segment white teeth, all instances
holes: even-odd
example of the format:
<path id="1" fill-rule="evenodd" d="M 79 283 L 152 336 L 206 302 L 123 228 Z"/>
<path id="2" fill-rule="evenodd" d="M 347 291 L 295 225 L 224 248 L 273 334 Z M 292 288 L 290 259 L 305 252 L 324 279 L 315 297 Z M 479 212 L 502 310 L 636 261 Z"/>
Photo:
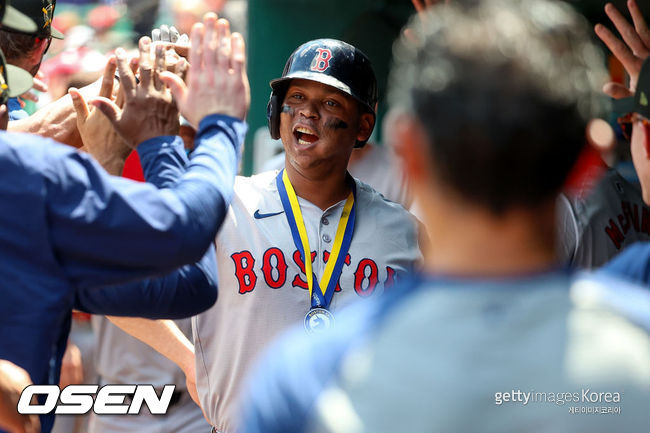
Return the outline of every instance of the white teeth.
<path id="1" fill-rule="evenodd" d="M 309 129 L 303 127 L 300 127 L 296 128 L 296 131 L 302 133 L 310 134 L 311 135 L 315 135 L 313 131 Z"/>
<path id="2" fill-rule="evenodd" d="M 298 140 L 299 144 L 303 145 L 307 145 L 311 144 L 310 142 L 300 139 Z"/>

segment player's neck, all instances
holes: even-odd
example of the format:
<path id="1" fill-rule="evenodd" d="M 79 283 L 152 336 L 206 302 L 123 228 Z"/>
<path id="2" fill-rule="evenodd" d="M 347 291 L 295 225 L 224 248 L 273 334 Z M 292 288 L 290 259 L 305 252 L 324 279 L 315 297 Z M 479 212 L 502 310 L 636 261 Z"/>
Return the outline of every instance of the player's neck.
<path id="1" fill-rule="evenodd" d="M 431 254 L 426 259 L 426 269 L 433 274 L 473 277 L 517 275 L 548 270 L 557 264 L 555 245 L 555 203 L 551 202 L 534 210 L 511 210 L 498 217 L 474 207 L 448 206 L 424 210 L 425 221 L 431 240 Z"/>
<path id="2" fill-rule="evenodd" d="M 310 176 L 295 169 L 288 164 L 285 169 L 297 196 L 306 200 L 324 210 L 341 201 L 347 198 L 350 191 L 350 187 L 346 179 L 347 171 L 344 169 L 330 171 L 326 174 Z"/>

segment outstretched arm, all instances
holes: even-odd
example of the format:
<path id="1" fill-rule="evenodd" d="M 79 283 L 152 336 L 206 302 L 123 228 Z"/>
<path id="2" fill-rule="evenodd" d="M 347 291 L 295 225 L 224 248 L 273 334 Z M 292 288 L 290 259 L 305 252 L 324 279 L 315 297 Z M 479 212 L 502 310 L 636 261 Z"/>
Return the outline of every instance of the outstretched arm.
<path id="1" fill-rule="evenodd" d="M 145 319 L 136 318 L 114 317 L 108 317 L 109 320 L 124 331 L 148 345 L 176 364 L 182 370 L 186 376 L 186 382 L 188 391 L 195 402 L 200 407 L 196 384 L 196 379 L 194 359 L 194 346 L 187 338 L 174 322 L 167 320 L 161 320 L 153 321 Z"/>
<path id="2" fill-rule="evenodd" d="M 159 190 L 152 186 L 109 177 L 96 168 L 95 163 L 83 155 L 73 152 L 53 162 L 47 170 L 52 178 L 48 185 L 48 197 L 54 197 L 48 211 L 52 224 L 52 240 L 54 249 L 70 278 L 80 288 L 104 286 L 166 272 L 183 264 L 198 261 L 213 240 L 231 198 L 239 151 L 246 127 L 241 120 L 246 114 L 249 102 L 248 83 L 244 67 L 245 52 L 241 35 L 230 35 L 227 22 L 210 13 L 203 24 L 196 25 L 193 34 L 193 63 L 187 86 L 175 75 L 161 72 L 160 64 L 149 70 L 141 68 L 139 85 L 128 65 L 124 52 L 117 51 L 117 67 L 125 96 L 124 109 L 120 109 L 113 101 L 99 98 L 93 102 L 109 119 L 127 143 L 132 145 L 145 141 L 137 147 L 147 179 L 160 175 L 159 155 L 173 147 L 176 137 L 155 137 L 177 114 L 170 108 L 171 96 L 162 82 L 168 83 L 184 116 L 198 124 L 197 145 L 186 173 L 172 188 Z"/>

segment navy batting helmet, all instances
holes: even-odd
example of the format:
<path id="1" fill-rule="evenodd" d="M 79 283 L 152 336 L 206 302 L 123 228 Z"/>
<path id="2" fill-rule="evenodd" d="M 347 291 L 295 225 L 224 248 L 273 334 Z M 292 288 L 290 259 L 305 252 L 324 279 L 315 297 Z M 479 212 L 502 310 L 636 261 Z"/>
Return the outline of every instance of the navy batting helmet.
<path id="1" fill-rule="evenodd" d="M 342 41 L 331 39 L 318 39 L 306 43 L 297 48 L 291 55 L 286 64 L 281 78 L 275 79 L 270 82 L 272 90 L 267 108 L 267 114 L 268 124 L 271 135 L 274 139 L 280 139 L 280 109 L 291 79 L 303 79 L 318 82 L 333 87 L 354 98 L 369 112 L 376 116 L 375 109 L 378 97 L 377 81 L 369 59 L 366 55 L 353 46 Z M 356 147 L 362 147 L 365 142 L 357 142 Z"/>

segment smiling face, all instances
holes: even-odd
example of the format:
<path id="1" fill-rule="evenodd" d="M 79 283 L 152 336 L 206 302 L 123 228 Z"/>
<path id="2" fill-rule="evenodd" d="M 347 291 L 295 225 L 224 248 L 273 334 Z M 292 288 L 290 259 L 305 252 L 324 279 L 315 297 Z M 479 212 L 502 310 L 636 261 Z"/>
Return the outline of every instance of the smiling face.
<path id="1" fill-rule="evenodd" d="M 364 111 L 356 100 L 333 87 L 309 80 L 296 79 L 291 81 L 285 96 L 280 117 L 280 134 L 286 153 L 286 164 L 288 169 L 296 170 L 304 176 L 310 178 L 325 176 L 332 171 L 346 170 L 351 153 L 357 140 L 364 141 L 370 136 L 374 123 L 374 115 Z"/>

